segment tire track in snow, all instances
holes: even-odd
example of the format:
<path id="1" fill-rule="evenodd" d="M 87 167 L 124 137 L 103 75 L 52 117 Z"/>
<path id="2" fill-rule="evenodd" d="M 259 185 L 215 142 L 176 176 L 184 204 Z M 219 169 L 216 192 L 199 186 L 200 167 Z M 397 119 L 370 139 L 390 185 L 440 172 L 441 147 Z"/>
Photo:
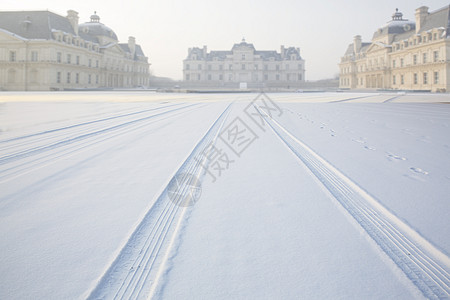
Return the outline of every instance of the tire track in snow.
<path id="1" fill-rule="evenodd" d="M 180 108 L 176 108 L 171 110 L 132 120 L 117 124 L 107 127 L 96 128 L 91 131 L 84 132 L 80 135 L 60 140 L 48 145 L 48 144 L 27 149 L 14 153 L 5 155 L 0 158 L 0 165 L 15 160 L 26 157 L 62 146 L 63 146 L 86 139 L 87 138 L 106 133 L 144 121 L 156 117 L 172 112 L 190 107 L 195 106 L 200 104 L 192 104 Z"/>
<path id="2" fill-rule="evenodd" d="M 35 144 L 38 142 L 44 142 L 48 143 L 49 140 L 55 139 L 55 140 L 61 137 L 66 137 L 71 134 L 78 134 L 81 132 L 88 132 L 100 128 L 105 127 L 122 118 L 127 118 L 149 112 L 170 108 L 182 104 L 171 104 L 173 105 L 162 106 L 149 109 L 134 111 L 101 118 L 84 122 L 47 130 L 37 132 L 1 140 L 0 143 L 2 152 L 7 152 L 12 149 L 18 152 L 21 148 L 31 144 Z"/>
<path id="3" fill-rule="evenodd" d="M 379 94 L 375 94 L 377 95 L 373 95 L 361 96 L 353 97 L 345 99 L 339 100 L 331 101 L 328 103 L 338 103 L 350 101 L 360 99 L 369 98 L 379 96 Z"/>
<path id="4" fill-rule="evenodd" d="M 76 128 L 82 126 L 108 121 L 120 118 L 127 117 L 151 111 L 167 108 L 177 105 L 181 105 L 182 103 L 178 104 L 175 104 L 137 111 L 119 114 L 119 115 L 110 116 L 105 118 L 97 119 L 80 123 L 70 125 L 62 127 L 47 130 L 10 138 L 2 140 L 0 140 L 0 144 L 6 143 L 14 141 L 21 140 L 33 137 L 49 134 L 62 131 L 66 134 L 65 131 L 67 130 Z"/>
<path id="5" fill-rule="evenodd" d="M 82 134 L 72 138 L 58 141 L 53 144 L 31 148 L 24 152 L 9 155 L 9 157 L 0 157 L 0 184 L 36 169 L 42 167 L 59 159 L 67 157 L 67 155 L 75 153 L 86 148 L 97 144 L 109 139 L 114 138 L 141 127 L 154 120 L 164 120 L 155 118 L 162 117 L 169 118 L 188 111 L 187 109 L 199 105 L 193 104 L 150 115 L 146 117 L 122 123 L 109 127 L 88 132 L 82 132 Z"/>
<path id="6" fill-rule="evenodd" d="M 293 135 L 284 127 L 266 114 L 259 111 L 273 131 L 286 145 L 308 168 L 319 180 L 334 197 L 361 226 L 367 233 L 418 288 L 428 299 L 450 299 L 450 261 L 449 257 L 436 248 L 413 229 L 393 214 L 354 182 L 342 173 Z"/>
<path id="7" fill-rule="evenodd" d="M 150 298 L 155 292 L 169 256 L 185 214 L 188 208 L 179 206 L 169 199 L 168 192 L 168 185 L 144 217 L 120 252 L 118 256 L 89 295 L 88 299 L 133 299 Z M 231 108 L 231 103 L 216 120 L 193 150 L 186 160 L 175 174 L 188 173 L 193 174 L 198 178 L 202 177 L 204 158 L 199 159 L 204 150 L 216 140 Z M 180 199 L 190 190 L 183 189 Z"/>

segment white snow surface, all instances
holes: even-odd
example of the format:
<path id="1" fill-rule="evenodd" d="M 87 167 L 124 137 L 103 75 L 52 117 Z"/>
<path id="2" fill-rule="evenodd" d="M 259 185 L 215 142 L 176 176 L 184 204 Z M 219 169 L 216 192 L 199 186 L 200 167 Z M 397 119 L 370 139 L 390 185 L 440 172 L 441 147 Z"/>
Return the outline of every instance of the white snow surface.
<path id="1" fill-rule="evenodd" d="M 172 94 L 141 92 L 91 93 L 0 93 L 0 299 L 108 299 L 123 292 L 123 298 L 191 299 L 420 299 L 429 297 L 437 285 L 439 298 L 449 297 L 450 247 L 450 96 L 446 94 L 338 93 L 266 94 L 266 103 L 281 111 L 259 109 L 259 116 L 245 113 L 261 104 L 259 94 Z M 201 179 L 201 197 L 193 206 L 179 207 L 168 201 L 166 189 L 173 176 L 188 168 Z M 232 147 L 245 142 L 245 138 L 230 142 L 234 123 L 257 137 L 237 154 Z M 210 141 L 218 152 L 201 161 L 196 159 Z M 425 283 L 415 277 L 415 271 L 430 277 Z M 151 243 L 141 249 L 139 242 L 146 239 Z M 213 167 L 215 162 L 224 168 L 219 171 Z"/>

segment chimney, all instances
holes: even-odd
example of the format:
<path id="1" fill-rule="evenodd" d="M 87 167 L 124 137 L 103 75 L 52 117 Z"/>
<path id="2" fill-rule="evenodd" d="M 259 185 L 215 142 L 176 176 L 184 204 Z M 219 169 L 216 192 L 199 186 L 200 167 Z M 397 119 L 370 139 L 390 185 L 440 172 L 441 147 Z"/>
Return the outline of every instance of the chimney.
<path id="1" fill-rule="evenodd" d="M 424 24 L 425 19 L 428 14 L 428 7 L 424 6 L 417 8 L 415 13 L 416 27 L 416 33 L 419 33 Z"/>
<path id="2" fill-rule="evenodd" d="M 205 44 L 203 47 L 203 57 L 206 58 L 207 52 L 207 47 Z"/>
<path id="3" fill-rule="evenodd" d="M 73 10 L 68 10 L 67 13 L 68 14 L 67 17 L 73 28 L 76 36 L 77 34 L 78 36 L 78 23 L 79 21 L 78 12 L 77 12 Z"/>
<path id="4" fill-rule="evenodd" d="M 356 35 L 354 38 L 354 44 L 353 42 L 354 49 L 353 49 L 355 54 L 356 54 L 361 50 L 362 42 L 361 37 L 360 35 Z"/>
<path id="5" fill-rule="evenodd" d="M 136 48 L 136 42 L 135 37 L 130 36 L 128 40 L 128 46 L 130 50 L 132 56 L 134 57 Z"/>
<path id="6" fill-rule="evenodd" d="M 284 45 L 281 45 L 280 48 L 280 52 L 282 59 L 284 58 L 285 50 L 285 49 Z"/>

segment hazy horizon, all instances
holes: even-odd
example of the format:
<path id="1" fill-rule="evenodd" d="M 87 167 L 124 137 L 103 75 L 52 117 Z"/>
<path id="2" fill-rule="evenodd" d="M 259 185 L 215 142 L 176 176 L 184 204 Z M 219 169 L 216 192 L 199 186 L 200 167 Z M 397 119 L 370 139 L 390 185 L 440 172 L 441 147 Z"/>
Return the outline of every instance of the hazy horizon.
<path id="1" fill-rule="evenodd" d="M 79 23 L 88 22 L 95 10 L 100 17 L 100 22 L 114 30 L 121 43 L 126 43 L 129 36 L 134 36 L 146 55 L 149 59 L 151 72 L 156 76 L 167 77 L 177 80 L 182 79 L 182 60 L 187 57 L 188 48 L 208 46 L 208 50 L 229 50 L 244 38 L 258 50 L 280 50 L 280 45 L 299 47 L 302 58 L 306 60 L 306 80 L 315 80 L 331 78 L 338 74 L 338 62 L 355 35 L 361 35 L 364 42 L 370 42 L 373 32 L 390 20 L 397 7 L 405 19 L 414 20 L 415 8 L 426 5 L 432 12 L 450 4 L 446 1 L 438 0 L 425 2 L 401 0 L 393 2 L 386 0 L 367 2 L 353 0 L 308 2 L 303 0 L 267 1 L 241 1 L 231 0 L 226 2 L 198 0 L 188 2 L 179 0 L 165 1 L 150 1 L 146 3 L 140 3 L 136 1 L 101 0 L 84 3 L 62 0 L 58 1 L 48 0 L 22 1 L 1 0 L 0 10 L 48 10 L 66 17 L 69 8 L 79 12 Z"/>

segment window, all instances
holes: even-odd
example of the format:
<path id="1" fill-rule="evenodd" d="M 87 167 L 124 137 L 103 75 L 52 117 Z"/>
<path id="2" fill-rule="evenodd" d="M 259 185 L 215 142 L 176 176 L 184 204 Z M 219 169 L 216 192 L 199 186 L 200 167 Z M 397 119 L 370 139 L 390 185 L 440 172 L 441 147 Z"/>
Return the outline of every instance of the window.
<path id="1" fill-rule="evenodd" d="M 198 66 L 198 70 L 202 70 L 202 65 L 200 63 Z"/>
<path id="2" fill-rule="evenodd" d="M 437 33 L 434 33 L 433 35 L 433 39 L 436 40 L 437 40 Z"/>
<path id="3" fill-rule="evenodd" d="M 230 75 L 229 73 L 228 80 L 231 81 L 232 81 L 232 77 L 233 78 L 231 73 Z"/>
<path id="4" fill-rule="evenodd" d="M 246 68 L 245 64 L 242 64 L 241 68 L 243 69 L 241 70 L 245 70 Z"/>
<path id="5" fill-rule="evenodd" d="M 79 84 L 79 73 L 76 73 L 76 79 L 75 80 L 76 84 Z"/>
<path id="6" fill-rule="evenodd" d="M 246 56 L 245 58 L 245 54 L 242 54 L 242 60 L 245 60 Z"/>
<path id="7" fill-rule="evenodd" d="M 38 61 L 38 52 L 36 51 L 31 51 L 31 61 L 35 62 Z"/>
<path id="8" fill-rule="evenodd" d="M 212 66 L 210 65 L 208 65 L 208 70 L 211 71 L 212 70 Z"/>
<path id="9" fill-rule="evenodd" d="M 232 70 L 233 69 L 233 65 L 231 63 L 229 66 L 229 70 Z"/>
<path id="10" fill-rule="evenodd" d="M 15 62 L 16 60 L 16 51 L 10 51 L 9 54 L 9 61 L 11 62 Z"/>
<path id="11" fill-rule="evenodd" d="M 88 84 L 91 84 L 91 74 L 89 74 L 88 77 Z M 127 77 L 127 79 L 128 79 L 128 78 Z"/>
<path id="12" fill-rule="evenodd" d="M 219 65 L 219 70 L 223 70 L 223 65 Z"/>
<path id="13" fill-rule="evenodd" d="M 395 58 L 392 62 L 393 69 L 394 68 L 396 68 L 396 62 Z"/>
<path id="14" fill-rule="evenodd" d="M 57 63 L 61 63 L 62 60 L 62 56 L 61 52 L 57 52 Z"/>
<path id="15" fill-rule="evenodd" d="M 268 75 L 266 73 L 264 76 L 264 80 L 267 81 L 268 79 Z"/>
<path id="16" fill-rule="evenodd" d="M 416 84 L 418 83 L 418 77 L 417 73 L 414 73 L 413 76 L 413 83 Z"/>
<path id="17" fill-rule="evenodd" d="M 100 83 L 99 82 L 99 75 L 96 75 L 96 84 Z"/>
<path id="18" fill-rule="evenodd" d="M 219 76 L 219 80 L 223 81 L 221 80 L 223 80 L 223 75 L 221 73 Z"/>
<path id="19" fill-rule="evenodd" d="M 67 74 L 67 83 L 70 83 L 71 81 L 71 74 L 69 71 Z"/>
<path id="20" fill-rule="evenodd" d="M 439 52 L 438 51 L 434 51 L 433 54 L 433 61 L 436 62 L 438 61 L 439 57 Z"/>
<path id="21" fill-rule="evenodd" d="M 76 56 L 76 64 L 79 65 L 80 63 L 80 57 L 78 56 Z"/>
<path id="22" fill-rule="evenodd" d="M 186 64 L 186 70 L 190 70 L 190 65 L 188 64 Z"/>
<path id="23" fill-rule="evenodd" d="M 396 85 L 396 75 L 393 75 L 393 84 Z"/>
<path id="24" fill-rule="evenodd" d="M 427 72 L 424 72 L 423 75 L 423 84 L 428 84 L 428 77 L 427 74 L 428 76 Z"/>
<path id="25" fill-rule="evenodd" d="M 189 81 L 190 79 L 190 74 L 186 74 L 186 81 Z"/>
<path id="26" fill-rule="evenodd" d="M 258 70 L 258 65 L 255 64 L 254 66 L 254 70 Z"/>
<path id="27" fill-rule="evenodd" d="M 287 74 L 286 76 L 286 80 L 289 81 L 290 79 L 290 74 Z"/>
<path id="28" fill-rule="evenodd" d="M 67 63 L 70 64 L 71 62 L 71 54 L 67 54 Z"/>
<path id="29" fill-rule="evenodd" d="M 279 67 L 281 66 L 277 65 L 276 64 L 276 69 L 278 72 L 280 68 Z"/>
<path id="30" fill-rule="evenodd" d="M 280 75 L 278 74 L 276 74 L 276 79 L 277 81 L 280 80 Z"/>
<path id="31" fill-rule="evenodd" d="M 401 75 L 400 78 L 400 82 L 402 86 L 404 83 L 404 75 Z"/>
<path id="32" fill-rule="evenodd" d="M 362 87 L 363 83 L 363 78 L 360 78 L 360 84 Z"/>
<path id="33" fill-rule="evenodd" d="M 302 64 L 298 64 L 298 69 L 301 70 L 302 68 Z"/>
<path id="34" fill-rule="evenodd" d="M 439 72 L 434 72 L 434 84 L 439 84 Z"/>
<path id="35" fill-rule="evenodd" d="M 298 74 L 298 80 L 300 80 L 301 82 L 302 78 L 302 74 Z"/>
<path id="36" fill-rule="evenodd" d="M 88 62 L 88 66 L 91 67 L 92 65 L 92 59 L 89 59 Z M 128 66 L 127 65 L 127 67 L 128 67 Z"/>
<path id="37" fill-rule="evenodd" d="M 56 79 L 57 83 L 61 83 L 61 72 L 57 72 L 57 81 Z"/>
<path id="38" fill-rule="evenodd" d="M 417 55 L 413 55 L 413 64 L 416 65 L 417 63 Z"/>
<path id="39" fill-rule="evenodd" d="M 404 65 L 404 60 L 402 57 L 400 60 L 400 67 L 403 67 Z"/>
<path id="40" fill-rule="evenodd" d="M 427 63 L 427 53 L 423 53 L 423 64 Z"/>
<path id="41" fill-rule="evenodd" d="M 287 70 L 289 70 L 289 65 L 287 63 L 285 66 L 286 71 Z"/>
<path id="42" fill-rule="evenodd" d="M 264 65 L 264 70 L 268 70 L 268 65 L 266 65 L 268 64 Z"/>
<path id="43" fill-rule="evenodd" d="M 207 76 L 208 80 L 209 80 L 213 79 L 212 78 L 211 74 L 208 74 L 208 78 Z"/>
<path id="44" fill-rule="evenodd" d="M 199 80 L 201 80 L 201 75 L 199 73 L 197 76 L 198 81 Z"/>

